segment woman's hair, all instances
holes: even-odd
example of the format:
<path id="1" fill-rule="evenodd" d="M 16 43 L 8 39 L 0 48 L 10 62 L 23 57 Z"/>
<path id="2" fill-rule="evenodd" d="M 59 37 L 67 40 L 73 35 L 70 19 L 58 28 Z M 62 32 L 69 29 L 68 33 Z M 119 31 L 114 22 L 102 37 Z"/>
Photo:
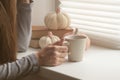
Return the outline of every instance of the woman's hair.
<path id="1" fill-rule="evenodd" d="M 16 27 L 15 29 L 16 21 L 16 16 L 15 18 L 16 14 L 16 0 L 0 0 L 0 64 L 3 64 L 7 62 L 11 62 L 15 60 L 16 60 Z"/>

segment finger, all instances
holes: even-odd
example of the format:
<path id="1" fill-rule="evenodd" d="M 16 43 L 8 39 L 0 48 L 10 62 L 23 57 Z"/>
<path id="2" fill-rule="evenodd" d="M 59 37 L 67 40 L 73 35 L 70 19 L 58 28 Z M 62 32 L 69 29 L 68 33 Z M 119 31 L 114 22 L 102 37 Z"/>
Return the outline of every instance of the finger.
<path id="1" fill-rule="evenodd" d="M 61 52 L 66 52 L 64 53 L 68 52 L 68 47 L 66 46 L 56 46 L 55 49 L 56 51 Z"/>
<path id="2" fill-rule="evenodd" d="M 66 61 L 66 59 L 64 58 L 57 58 L 57 60 L 52 62 L 54 63 L 51 65 L 55 66 L 60 65 Z"/>
<path id="3" fill-rule="evenodd" d="M 59 57 L 61 58 L 65 58 L 68 54 L 69 53 L 58 53 L 60 54 Z"/>
<path id="4" fill-rule="evenodd" d="M 66 57 L 68 53 L 64 53 L 56 52 L 53 54 L 53 57 L 62 58 Z"/>
<path id="5" fill-rule="evenodd" d="M 50 50 L 51 51 L 55 51 L 64 52 L 68 52 L 68 46 L 63 46 L 53 45 L 49 45 L 46 50 L 49 51 Z"/>
<path id="6" fill-rule="evenodd" d="M 66 60 L 65 58 L 60 58 L 58 62 L 54 65 L 57 65 L 55 66 L 63 64 Z"/>
<path id="7" fill-rule="evenodd" d="M 67 53 L 68 51 L 68 47 L 66 46 L 51 46 L 47 49 L 47 53 L 51 54 L 52 53 L 58 52 L 63 53 Z"/>
<path id="8" fill-rule="evenodd" d="M 66 60 L 65 56 L 64 58 L 59 58 L 59 62 L 62 63 L 66 61 Z"/>
<path id="9" fill-rule="evenodd" d="M 48 61 L 47 61 L 45 65 L 50 66 L 56 66 L 61 64 L 65 62 L 67 60 L 65 58 L 61 58 L 57 57 L 53 56 L 55 57 L 51 56 L 50 56 Z"/>

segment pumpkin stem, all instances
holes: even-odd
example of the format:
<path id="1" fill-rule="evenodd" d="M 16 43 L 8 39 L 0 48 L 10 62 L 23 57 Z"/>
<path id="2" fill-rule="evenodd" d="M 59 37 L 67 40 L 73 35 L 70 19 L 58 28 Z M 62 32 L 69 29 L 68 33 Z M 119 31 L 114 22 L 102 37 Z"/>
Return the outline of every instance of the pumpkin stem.
<path id="1" fill-rule="evenodd" d="M 50 32 L 48 32 L 48 36 L 51 37 L 53 36 L 53 34 L 50 30 Z"/>
<path id="2" fill-rule="evenodd" d="M 60 14 L 60 10 L 59 6 L 56 10 L 57 15 L 59 12 Z"/>
<path id="3" fill-rule="evenodd" d="M 76 28 L 74 34 L 77 34 L 78 32 L 78 28 Z"/>

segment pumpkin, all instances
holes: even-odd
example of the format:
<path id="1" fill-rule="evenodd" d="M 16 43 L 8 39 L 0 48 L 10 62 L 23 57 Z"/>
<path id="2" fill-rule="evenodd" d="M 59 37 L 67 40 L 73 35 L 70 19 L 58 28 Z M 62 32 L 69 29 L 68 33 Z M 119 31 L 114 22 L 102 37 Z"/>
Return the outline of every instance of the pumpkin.
<path id="1" fill-rule="evenodd" d="M 60 11 L 59 7 L 56 11 L 57 12 L 49 13 L 45 16 L 44 22 L 47 28 L 48 26 L 48 29 L 55 29 L 53 30 L 60 29 L 64 29 L 68 28 L 70 24 L 70 20 L 68 15 L 66 13 L 60 12 Z"/>
<path id="2" fill-rule="evenodd" d="M 48 32 L 48 35 L 46 36 L 41 37 L 39 41 L 39 46 L 42 48 L 46 47 L 47 45 L 52 44 L 60 40 L 61 39 L 57 36 L 55 34 L 54 36 L 52 32 Z"/>

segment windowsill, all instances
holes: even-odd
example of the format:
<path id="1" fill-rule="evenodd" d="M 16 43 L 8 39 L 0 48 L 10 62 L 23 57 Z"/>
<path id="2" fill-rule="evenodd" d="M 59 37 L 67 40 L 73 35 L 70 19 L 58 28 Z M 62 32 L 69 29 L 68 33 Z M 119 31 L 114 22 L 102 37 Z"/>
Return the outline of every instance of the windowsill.
<path id="1" fill-rule="evenodd" d="M 81 80 L 79 79 L 86 80 L 120 80 L 120 75 L 119 77 L 120 71 L 120 50 L 113 50 L 101 47 L 95 46 L 90 46 L 92 47 L 88 49 L 85 53 L 83 61 L 79 62 L 67 62 L 59 66 L 53 67 L 41 67 L 41 70 L 39 74 L 50 79 L 50 80 L 54 79 L 52 80 Z M 31 49 L 29 49 L 26 53 L 25 55 L 24 53 L 18 54 L 19 58 L 20 58 L 27 55 L 35 52 L 37 50 Z"/>

